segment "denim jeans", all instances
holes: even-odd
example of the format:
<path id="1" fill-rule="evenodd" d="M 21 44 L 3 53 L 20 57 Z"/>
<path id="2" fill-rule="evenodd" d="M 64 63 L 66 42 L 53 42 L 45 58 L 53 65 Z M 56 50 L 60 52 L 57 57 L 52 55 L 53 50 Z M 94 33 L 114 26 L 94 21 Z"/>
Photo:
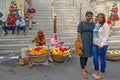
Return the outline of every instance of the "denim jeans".
<path id="1" fill-rule="evenodd" d="M 6 34 L 7 32 L 8 34 L 7 30 L 12 30 L 12 34 L 14 34 L 15 28 L 15 26 L 8 26 L 10 27 L 6 26 L 2 26 L 2 28 Z"/>
<path id="2" fill-rule="evenodd" d="M 109 45 L 105 45 L 101 50 L 97 45 L 93 45 L 93 59 L 94 67 L 96 71 L 99 71 L 99 57 L 100 59 L 100 63 L 101 63 L 100 67 L 102 68 L 100 70 L 103 74 L 105 72 L 106 64 L 106 53 L 108 46 Z"/>

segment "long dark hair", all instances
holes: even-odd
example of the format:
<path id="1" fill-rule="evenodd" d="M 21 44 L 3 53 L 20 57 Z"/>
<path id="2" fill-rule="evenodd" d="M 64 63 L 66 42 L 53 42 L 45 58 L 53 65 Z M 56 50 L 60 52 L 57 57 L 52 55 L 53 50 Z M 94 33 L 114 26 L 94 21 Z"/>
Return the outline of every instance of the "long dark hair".
<path id="1" fill-rule="evenodd" d="M 98 24 L 101 24 L 100 27 L 103 26 L 106 21 L 105 16 L 105 14 L 103 13 L 99 13 L 97 16 L 97 17 L 101 15 L 103 17 L 103 21 L 102 21 Z"/>

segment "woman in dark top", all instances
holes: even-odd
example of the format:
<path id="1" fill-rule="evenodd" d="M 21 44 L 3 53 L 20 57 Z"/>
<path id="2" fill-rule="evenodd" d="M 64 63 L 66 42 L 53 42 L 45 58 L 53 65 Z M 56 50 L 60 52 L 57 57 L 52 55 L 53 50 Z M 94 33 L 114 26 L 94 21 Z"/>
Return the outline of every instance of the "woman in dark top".
<path id="1" fill-rule="evenodd" d="M 86 19 L 85 21 L 81 21 L 78 26 L 77 31 L 77 40 L 81 43 L 83 44 L 79 45 L 81 46 L 79 47 L 83 49 L 83 54 L 80 58 L 80 62 L 82 70 L 82 77 L 84 78 L 88 78 L 87 72 L 88 73 L 90 73 L 90 70 L 86 68 L 87 62 L 88 60 L 89 59 L 87 58 L 92 56 L 92 52 L 93 38 L 93 30 L 95 25 L 92 21 L 93 17 L 93 13 L 91 11 L 87 11 L 85 15 Z M 84 28 L 83 26 L 84 24 Z M 82 34 L 83 32 L 83 36 Z"/>

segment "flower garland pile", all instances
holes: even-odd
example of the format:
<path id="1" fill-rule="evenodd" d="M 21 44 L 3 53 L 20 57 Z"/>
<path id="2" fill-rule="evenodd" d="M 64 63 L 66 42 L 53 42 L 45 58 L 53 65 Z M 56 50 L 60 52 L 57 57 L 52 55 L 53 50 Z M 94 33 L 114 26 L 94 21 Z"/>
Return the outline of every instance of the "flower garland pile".
<path id="1" fill-rule="evenodd" d="M 69 55 L 71 54 L 71 49 L 68 47 L 58 47 L 60 48 L 55 48 L 51 50 L 52 55 L 56 55 L 60 56 Z"/>
<path id="2" fill-rule="evenodd" d="M 42 54 L 44 54 L 48 52 L 49 50 L 50 49 L 46 46 L 38 46 L 31 48 L 25 51 L 31 55 Z"/>

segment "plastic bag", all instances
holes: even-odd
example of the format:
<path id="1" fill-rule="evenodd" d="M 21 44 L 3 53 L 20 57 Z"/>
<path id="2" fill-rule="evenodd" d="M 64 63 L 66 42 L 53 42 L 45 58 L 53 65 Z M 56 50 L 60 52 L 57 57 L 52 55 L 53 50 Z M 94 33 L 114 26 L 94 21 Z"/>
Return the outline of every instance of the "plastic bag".
<path id="1" fill-rule="evenodd" d="M 20 57 L 23 58 L 27 58 L 28 56 L 27 52 L 25 51 L 29 49 L 30 48 L 21 48 Z"/>
<path id="2" fill-rule="evenodd" d="M 29 46 L 29 48 L 32 48 L 36 46 L 36 43 L 31 43 Z"/>

